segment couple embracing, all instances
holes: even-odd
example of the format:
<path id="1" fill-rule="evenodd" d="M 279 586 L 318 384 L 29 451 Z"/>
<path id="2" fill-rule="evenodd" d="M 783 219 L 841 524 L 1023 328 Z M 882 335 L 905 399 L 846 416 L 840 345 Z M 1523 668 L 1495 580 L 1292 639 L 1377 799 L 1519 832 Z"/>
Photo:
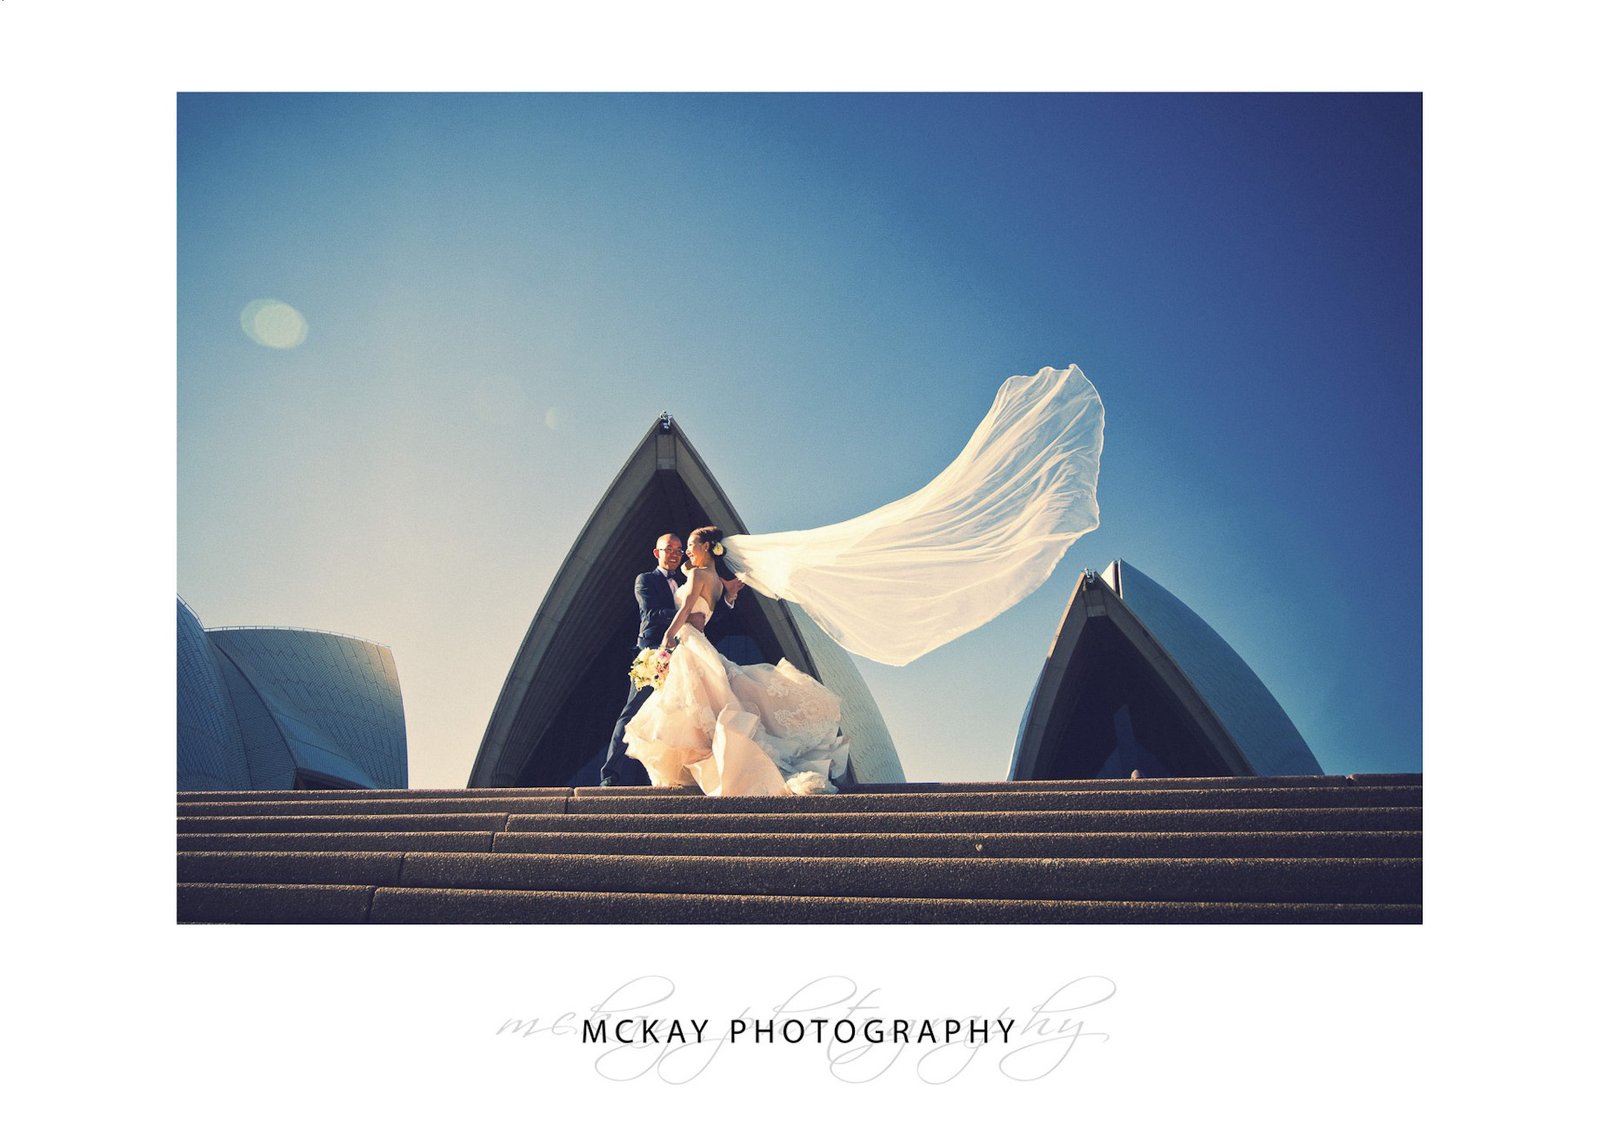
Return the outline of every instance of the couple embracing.
<path id="1" fill-rule="evenodd" d="M 681 546 L 671 533 L 656 541 L 657 568 L 639 577 L 640 648 L 672 651 L 665 678 L 655 688 L 634 688 L 619 720 L 602 773 L 602 784 L 637 784 L 639 765 L 655 785 L 694 787 L 713 795 L 779 795 L 836 792 L 833 781 L 846 773 L 849 743 L 840 729 L 840 699 L 786 661 L 771 667 L 740 651 L 736 619 L 728 630 L 742 590 L 752 589 L 800 607 L 845 650 L 890 665 L 902 665 L 989 621 L 1045 583 L 1073 541 L 1099 525 L 1097 489 L 1105 414 L 1097 391 L 1076 365 L 1006 379 L 987 414 L 954 462 L 919 491 L 852 520 L 806 531 L 725 537 L 718 527 L 698 527 Z"/>
<path id="2" fill-rule="evenodd" d="M 829 690 L 785 661 L 773 666 L 759 661 L 759 648 L 739 629 L 735 611 L 743 584 L 724 563 L 723 532 L 713 526 L 693 530 L 685 544 L 669 532 L 656 541 L 657 568 L 638 576 L 634 589 L 640 613 L 639 648 L 672 652 L 665 679 L 652 689 L 635 683 L 617 723 L 602 774 L 601 785 L 638 784 L 640 766 L 652 785 L 699 787 L 708 795 L 787 795 L 837 792 L 832 781 L 846 772 L 849 743 L 840 728 L 840 702 Z"/>

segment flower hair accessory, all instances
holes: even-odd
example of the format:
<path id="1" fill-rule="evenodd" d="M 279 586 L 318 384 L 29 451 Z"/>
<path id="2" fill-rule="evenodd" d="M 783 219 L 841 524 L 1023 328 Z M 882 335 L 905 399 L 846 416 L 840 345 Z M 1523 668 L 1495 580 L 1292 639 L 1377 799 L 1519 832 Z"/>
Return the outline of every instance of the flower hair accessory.
<path id="1" fill-rule="evenodd" d="M 725 549 L 722 543 L 718 541 L 711 546 L 711 551 L 714 556 L 721 557 L 725 555 Z"/>

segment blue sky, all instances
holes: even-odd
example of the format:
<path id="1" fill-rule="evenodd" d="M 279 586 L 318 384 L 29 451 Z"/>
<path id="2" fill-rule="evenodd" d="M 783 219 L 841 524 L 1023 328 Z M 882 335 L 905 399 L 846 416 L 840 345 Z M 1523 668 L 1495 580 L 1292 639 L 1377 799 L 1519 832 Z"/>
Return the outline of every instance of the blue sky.
<path id="1" fill-rule="evenodd" d="M 996 621 L 901 670 L 861 663 L 913 779 L 1003 778 L 1018 721 L 1077 571 L 1124 556 L 1170 589 L 1226 636 L 1270 686 L 1329 772 L 1421 768 L 1421 97 L 1409 95 L 195 96 L 179 97 L 178 588 L 208 625 L 295 625 L 350 632 L 392 645 L 405 691 L 413 785 L 462 785 L 509 662 L 561 558 L 624 458 L 662 408 L 675 415 L 754 530 L 784 530 L 846 519 L 919 487 L 957 452 L 1005 376 L 1078 362 L 1107 406 L 1101 528 L 1076 544 L 1046 587 Z M 260 298 L 280 298 L 304 315 L 309 333 L 297 348 L 271 349 L 244 336 L 239 313 Z"/>

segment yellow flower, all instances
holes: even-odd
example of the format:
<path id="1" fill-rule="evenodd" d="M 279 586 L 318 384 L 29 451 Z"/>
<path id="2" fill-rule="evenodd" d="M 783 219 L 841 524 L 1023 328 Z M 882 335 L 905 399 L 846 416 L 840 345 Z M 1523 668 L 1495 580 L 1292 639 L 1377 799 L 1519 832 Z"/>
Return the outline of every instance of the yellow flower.
<path id="1" fill-rule="evenodd" d="M 629 674 L 637 689 L 658 687 L 665 681 L 670 653 L 651 648 L 640 652 L 630 667 Z"/>
<path id="2" fill-rule="evenodd" d="M 711 548 L 712 554 L 718 557 L 721 557 L 725 555 L 725 548 L 721 542 L 715 542 Z"/>

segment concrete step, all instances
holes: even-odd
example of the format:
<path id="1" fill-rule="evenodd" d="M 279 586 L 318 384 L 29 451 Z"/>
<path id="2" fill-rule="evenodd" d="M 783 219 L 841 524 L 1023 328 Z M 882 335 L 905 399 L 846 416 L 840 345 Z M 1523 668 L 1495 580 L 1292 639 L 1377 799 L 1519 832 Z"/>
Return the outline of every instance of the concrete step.
<path id="1" fill-rule="evenodd" d="M 435 832 L 418 831 L 295 832 L 179 833 L 177 851 L 317 851 L 424 852 L 493 851 L 494 831 Z M 310 818 L 320 824 L 326 823 L 326 817 Z"/>
<path id="2" fill-rule="evenodd" d="M 565 797 L 573 793 L 570 787 L 528 788 L 447 789 L 348 789 L 208 791 L 178 791 L 178 803 L 204 802 L 295 800 L 306 801 L 434 798 L 470 798 L 479 799 L 542 797 Z"/>
<path id="3" fill-rule="evenodd" d="M 1379 773 L 1375 774 L 1262 776 L 1171 777 L 1050 780 L 1007 782 L 916 782 L 878 784 L 866 783 L 854 786 L 846 791 L 858 793 L 1029 791 L 1052 790 L 1115 790 L 1157 788 L 1247 788 L 1336 787 L 1352 784 L 1421 785 L 1421 773 Z"/>
<path id="4" fill-rule="evenodd" d="M 178 835 L 220 833 L 516 831 L 520 832 L 732 832 L 755 833 L 885 832 L 1272 831 L 1408 831 L 1422 828 L 1422 810 L 1408 807 L 1259 809 L 1185 809 L 1148 811 L 880 813 L 725 813 L 519 815 L 500 813 L 446 814 L 318 814 L 178 817 Z"/>
<path id="5" fill-rule="evenodd" d="M 259 815 L 178 817 L 177 830 L 179 836 L 192 833 L 405 831 L 410 832 L 479 831 L 499 832 L 508 826 L 508 815 L 503 813 L 441 814 L 377 814 L 343 815 L 321 813 L 305 815 L 277 816 Z M 523 819 L 546 821 L 563 818 L 538 817 Z"/>
<path id="6" fill-rule="evenodd" d="M 1042 833 L 681 833 L 544 832 L 540 833 L 340 832 L 204 834 L 180 834 L 178 851 L 548 852 L 569 854 L 807 856 L 1054 857 L 1213 856 L 1326 856 L 1421 857 L 1421 832 L 1330 832 Z"/>
<path id="7" fill-rule="evenodd" d="M 365 923 L 368 919 L 374 888 L 369 886 L 318 886 L 263 884 L 190 884 L 181 882 L 177 886 L 177 921 L 183 923 Z"/>
<path id="8" fill-rule="evenodd" d="M 980 812 L 741 813 L 573 814 L 557 817 L 510 815 L 505 828 L 512 832 L 579 831 L 661 833 L 673 831 L 704 832 L 1065 832 L 1088 831 L 1227 831 L 1420 830 L 1422 809 L 1407 807 L 1289 809 L 1203 809 L 1099 810 L 1056 812 Z"/>
<path id="9" fill-rule="evenodd" d="M 345 923 L 690 924 L 834 924 L 1207 923 L 1420 923 L 1421 906 L 1402 904 L 1289 904 L 1121 901 L 1067 901 L 648 894 L 575 892 L 501 891 L 375 887 L 346 888 L 290 885 L 178 884 L 179 922 Z"/>
<path id="10" fill-rule="evenodd" d="M 405 852 L 261 851 L 237 852 L 184 852 L 177 853 L 178 881 L 192 883 L 271 883 L 340 886 L 398 885 Z"/>
<path id="11" fill-rule="evenodd" d="M 1079 791 L 1169 788 L 1238 788 L 1337 787 L 1349 784 L 1421 785 L 1422 774 L 1382 773 L 1378 774 L 1176 778 L 1142 778 L 1135 785 L 1127 779 L 1054 780 L 1022 782 L 919 782 L 857 785 L 846 791 L 856 793 L 999 792 Z M 700 796 L 699 790 L 638 787 L 563 786 L 448 789 L 352 789 L 314 790 L 179 791 L 178 802 L 367 799 L 456 799 L 541 797 Z"/>
<path id="12" fill-rule="evenodd" d="M 1005 781 L 866 783 L 843 788 L 844 793 L 1013 792 L 1121 790 L 1137 790 L 1171 788 L 1234 788 L 1343 787 L 1353 784 L 1421 785 L 1421 774 L 1310 775 L 1233 777 L 1112 779 L 1073 779 L 1014 782 Z M 615 787 L 591 787 L 574 787 L 573 794 L 580 796 L 617 796 L 700 795 L 698 789 L 674 789 L 645 786 Z"/>
<path id="13" fill-rule="evenodd" d="M 264 883 L 691 894 L 945 897 L 979 899 L 1214 901 L 1308 903 L 1420 903 L 1422 888 L 1420 858 L 1126 858 L 1122 859 L 989 857 L 947 858 L 845 857 L 816 862 L 778 856 L 565 855 L 515 853 L 187 852 L 178 854 L 179 880 L 191 883 Z"/>
<path id="14" fill-rule="evenodd" d="M 1252 857 L 1256 856 L 1367 857 L 1421 857 L 1421 832 L 1329 832 L 1268 832 L 928 833 L 642 833 L 573 832 L 501 833 L 494 837 L 493 851 L 631 855 L 839 857 L 872 856 L 925 857 Z M 273 837 L 252 838 L 264 848 L 271 844 Z"/>
<path id="15" fill-rule="evenodd" d="M 264 815 L 353 814 L 454 814 L 480 812 L 492 804 L 494 811 L 521 814 L 607 814 L 625 806 L 628 813 L 717 813 L 1048 812 L 1121 809 L 1361 807 L 1366 806 L 1420 806 L 1421 787 L 1401 785 L 1361 786 L 1347 783 L 1313 787 L 1127 788 L 1112 790 L 885 793 L 855 793 L 808 797 L 603 796 L 470 798 L 421 795 L 415 797 L 181 801 L 178 806 L 179 817 Z"/>
<path id="16" fill-rule="evenodd" d="M 356 815 L 467 814 L 489 811 L 497 813 L 564 813 L 569 799 L 564 795 L 551 797 L 516 797 L 478 798 L 418 796 L 406 798 L 299 798 L 295 799 L 184 801 L 178 803 L 179 819 L 207 816 L 234 816 L 257 815 L 280 816 L 320 814 Z"/>
<path id="17" fill-rule="evenodd" d="M 1349 785 L 1277 788 L 1176 788 L 1140 789 L 1135 781 L 1115 790 L 1029 791 L 1013 789 L 992 792 L 852 793 L 804 797 L 751 797 L 641 798 L 575 797 L 567 802 L 567 813 L 609 813 L 625 802 L 628 813 L 714 813 L 1005 812 L 1047 812 L 1122 809 L 1357 807 L 1370 806 L 1420 806 L 1421 789 L 1413 786 L 1363 786 Z"/>

